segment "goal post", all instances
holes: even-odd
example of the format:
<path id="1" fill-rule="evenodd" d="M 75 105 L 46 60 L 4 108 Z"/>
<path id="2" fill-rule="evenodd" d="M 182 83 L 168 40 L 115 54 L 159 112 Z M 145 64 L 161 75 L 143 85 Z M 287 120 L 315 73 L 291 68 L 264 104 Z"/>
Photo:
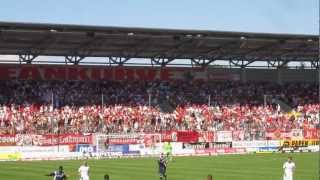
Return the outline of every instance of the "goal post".
<path id="1" fill-rule="evenodd" d="M 137 133 L 132 134 L 96 134 L 95 136 L 96 154 L 98 158 L 103 157 L 113 157 L 117 156 L 119 157 L 126 156 L 134 154 L 142 156 L 149 155 L 156 155 L 161 153 L 162 147 L 161 134 L 155 133 L 151 134 Z"/>

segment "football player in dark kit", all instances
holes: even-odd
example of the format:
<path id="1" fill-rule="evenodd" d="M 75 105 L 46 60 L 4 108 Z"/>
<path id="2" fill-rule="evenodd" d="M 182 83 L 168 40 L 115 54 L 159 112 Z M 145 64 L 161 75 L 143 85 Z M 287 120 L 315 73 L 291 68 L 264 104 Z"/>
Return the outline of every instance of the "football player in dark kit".
<path id="1" fill-rule="evenodd" d="M 51 173 L 46 175 L 47 176 L 52 176 L 54 177 L 53 180 L 66 180 L 67 178 L 66 174 L 64 173 L 63 168 L 62 166 L 59 166 L 59 170 L 57 171 L 55 171 Z"/>
<path id="2" fill-rule="evenodd" d="M 160 158 L 158 161 L 159 170 L 160 180 L 167 180 L 166 170 L 167 168 L 167 163 L 166 159 L 163 154 L 162 152 Z"/>

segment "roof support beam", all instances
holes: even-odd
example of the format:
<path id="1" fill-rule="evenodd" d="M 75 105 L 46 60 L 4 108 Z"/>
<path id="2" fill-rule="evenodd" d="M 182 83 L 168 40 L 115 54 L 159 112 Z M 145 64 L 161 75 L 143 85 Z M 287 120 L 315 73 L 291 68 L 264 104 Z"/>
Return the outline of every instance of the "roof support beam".
<path id="1" fill-rule="evenodd" d="M 256 61 L 255 59 L 247 60 L 241 59 L 243 60 L 229 60 L 229 64 L 232 65 L 239 67 L 244 68 Z"/>
<path id="2" fill-rule="evenodd" d="M 290 61 L 288 60 L 283 60 L 285 61 L 280 61 L 279 66 L 278 64 L 278 68 L 282 68 L 287 65 Z"/>
<path id="3" fill-rule="evenodd" d="M 310 61 L 311 65 L 311 67 L 318 69 L 319 69 L 320 66 L 319 61 L 315 60 L 316 61 Z"/>
<path id="4" fill-rule="evenodd" d="M 211 63 L 215 61 L 215 59 L 210 59 L 200 58 L 196 59 L 198 58 L 194 58 L 190 59 L 191 61 L 192 67 L 194 63 L 195 65 L 204 67 L 209 65 Z"/>
<path id="5" fill-rule="evenodd" d="M 272 61 L 272 60 L 267 61 L 268 65 L 268 67 L 279 68 L 283 68 L 291 61 L 289 60 L 283 60 L 279 58 L 276 58 L 278 59 Z"/>
<path id="6" fill-rule="evenodd" d="M 74 65 L 78 65 L 85 57 L 86 56 L 81 56 L 76 55 L 72 56 L 65 56 L 65 61 L 67 65 L 68 61 L 69 63 L 73 63 Z"/>
<path id="7" fill-rule="evenodd" d="M 37 57 L 38 57 L 38 55 L 32 54 L 28 53 L 30 54 L 21 54 L 19 55 L 19 59 L 20 65 L 23 61 L 24 62 L 28 64 L 31 64 L 33 60 Z"/>
<path id="8" fill-rule="evenodd" d="M 153 57 L 155 58 L 151 58 L 151 62 L 152 66 L 155 65 L 161 65 L 163 67 L 165 66 L 174 60 L 173 58 L 167 59 L 168 58 L 158 57 Z"/>
<path id="9" fill-rule="evenodd" d="M 116 64 L 120 66 L 124 65 L 129 59 L 130 61 L 130 58 L 128 57 L 110 57 L 112 56 L 106 58 L 109 60 L 109 65 L 114 64 Z"/>

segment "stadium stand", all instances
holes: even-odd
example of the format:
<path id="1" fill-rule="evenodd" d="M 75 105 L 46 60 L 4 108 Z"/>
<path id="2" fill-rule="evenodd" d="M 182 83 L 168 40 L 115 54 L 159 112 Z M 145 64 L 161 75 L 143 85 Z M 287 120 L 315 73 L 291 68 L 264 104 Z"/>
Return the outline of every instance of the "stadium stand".
<path id="1" fill-rule="evenodd" d="M 152 133 L 167 130 L 196 130 L 201 131 L 209 130 L 213 131 L 224 130 L 240 130 L 245 131 L 245 139 L 263 139 L 266 131 L 277 129 L 284 131 L 289 131 L 293 129 L 315 128 L 319 121 L 317 114 L 319 106 L 316 102 L 317 97 L 316 84 L 306 83 L 293 83 L 280 85 L 272 83 L 255 83 L 221 82 L 210 83 L 200 82 L 163 82 L 159 81 L 147 82 L 126 82 L 106 81 L 102 82 L 86 81 L 51 81 L 12 80 L 0 82 L 0 122 L 1 134 L 14 133 L 59 133 L 73 133 L 77 132 L 82 133 L 102 132 L 107 133 L 124 133 L 141 132 Z M 163 112 L 159 105 L 164 97 L 170 106 L 174 107 L 174 112 Z M 283 111 L 274 101 L 279 99 L 293 109 L 290 113 Z M 274 95 L 265 106 L 262 94 L 270 94 Z M 152 93 L 152 107 L 148 103 L 148 93 Z M 207 101 L 208 95 L 211 95 L 213 105 L 208 106 Z M 101 97 L 102 91 L 104 95 L 104 101 L 102 106 Z"/>

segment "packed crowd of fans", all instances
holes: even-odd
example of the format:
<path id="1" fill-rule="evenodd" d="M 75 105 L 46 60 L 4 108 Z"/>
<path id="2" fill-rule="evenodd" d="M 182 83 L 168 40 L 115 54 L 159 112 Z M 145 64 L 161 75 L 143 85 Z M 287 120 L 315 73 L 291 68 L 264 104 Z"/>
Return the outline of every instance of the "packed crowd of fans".
<path id="1" fill-rule="evenodd" d="M 257 139 L 264 136 L 265 131 L 277 129 L 283 131 L 294 129 L 314 128 L 318 127 L 319 121 L 318 111 L 320 107 L 317 103 L 317 84 L 301 83 L 280 84 L 264 83 L 217 82 L 213 83 L 173 81 L 175 82 L 144 82 L 140 81 L 132 82 L 121 82 L 109 81 L 105 82 L 85 81 L 16 81 L 0 81 L 0 134 L 13 133 L 78 133 L 92 132 L 115 133 L 146 132 L 158 132 L 166 130 L 208 130 L 213 131 L 224 130 L 245 131 L 246 135 Z M 172 111 L 164 111 L 163 106 L 170 107 Z M 277 102 L 282 102 L 286 108 L 282 107 Z M 293 109 L 288 110 L 288 106 Z"/>

